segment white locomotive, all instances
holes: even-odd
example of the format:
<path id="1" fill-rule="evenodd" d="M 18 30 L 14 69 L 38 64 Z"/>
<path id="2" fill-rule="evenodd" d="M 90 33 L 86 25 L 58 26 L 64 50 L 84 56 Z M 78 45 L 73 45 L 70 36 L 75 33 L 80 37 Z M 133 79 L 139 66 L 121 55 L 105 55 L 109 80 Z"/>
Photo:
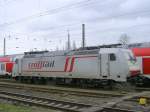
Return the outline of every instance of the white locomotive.
<path id="1" fill-rule="evenodd" d="M 99 84 L 105 82 L 124 82 L 126 81 L 128 76 L 135 75 L 139 75 L 137 74 L 131 74 L 136 72 L 134 71 L 139 71 L 139 68 L 133 55 L 131 51 L 127 49 L 117 48 L 99 48 L 101 49 L 81 50 L 63 51 L 41 52 L 26 52 L 23 58 L 17 59 L 15 64 L 13 68 L 13 71 L 12 76 L 18 79 L 24 80 L 29 79 L 33 81 L 34 81 L 40 78 L 44 80 L 48 79 L 53 80 L 57 80 L 57 82 L 68 83 L 80 83 L 78 84 L 84 83 L 91 84 L 95 83 Z"/>

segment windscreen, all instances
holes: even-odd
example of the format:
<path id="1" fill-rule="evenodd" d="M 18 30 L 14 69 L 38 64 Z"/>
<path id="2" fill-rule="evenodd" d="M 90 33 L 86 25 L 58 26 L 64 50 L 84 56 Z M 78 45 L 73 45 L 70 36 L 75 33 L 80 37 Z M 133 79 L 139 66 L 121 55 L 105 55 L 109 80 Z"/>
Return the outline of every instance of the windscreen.
<path id="1" fill-rule="evenodd" d="M 132 52 L 127 51 L 125 54 L 127 59 L 130 61 L 134 61 L 135 62 L 136 61 L 136 57 L 134 56 Z"/>

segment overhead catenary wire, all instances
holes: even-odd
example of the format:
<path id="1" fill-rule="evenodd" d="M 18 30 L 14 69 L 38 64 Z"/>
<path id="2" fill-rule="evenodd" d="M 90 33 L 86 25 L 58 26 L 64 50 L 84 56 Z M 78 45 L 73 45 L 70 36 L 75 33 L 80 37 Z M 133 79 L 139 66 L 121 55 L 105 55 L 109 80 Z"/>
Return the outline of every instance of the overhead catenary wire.
<path id="1" fill-rule="evenodd" d="M 76 8 L 80 7 L 84 5 L 86 5 L 90 3 L 91 6 L 92 1 L 94 3 L 98 3 L 93 1 L 97 1 L 95 0 L 84 0 L 86 1 L 82 1 L 75 3 L 74 3 L 67 5 L 57 8 L 52 9 L 38 13 L 25 17 L 12 21 L 0 24 L 0 27 L 14 24 L 25 21 L 35 18 L 44 16 L 48 15 L 55 14 L 62 11 L 67 10 L 74 8 Z M 135 12 L 131 13 L 127 13 L 127 15 L 134 14 L 135 16 L 136 13 L 140 13 L 138 12 Z M 116 16 L 111 16 L 111 17 L 126 16 L 121 14 Z M 144 11 L 140 11 L 143 12 L 150 12 L 150 10 L 146 10 Z M 106 17 L 102 18 L 100 19 L 106 19 L 104 18 Z"/>
<path id="2" fill-rule="evenodd" d="M 112 31 L 114 29 L 116 30 L 116 29 L 119 29 L 120 30 L 120 28 L 122 28 L 122 27 L 110 28 L 110 29 L 105 29 L 105 30 L 94 30 L 92 31 L 91 29 L 90 32 L 89 31 L 86 31 L 87 33 L 86 34 L 87 34 L 87 36 L 89 38 L 89 33 L 91 33 L 91 32 L 97 32 L 97 34 L 100 34 L 100 32 Z M 126 26 L 126 29 L 136 28 L 137 29 L 137 27 L 139 27 L 139 26 L 141 27 L 141 26 L 150 25 L 150 24 L 139 24 L 139 25 Z M 78 35 L 82 35 L 80 33 L 75 35 L 75 34 L 71 34 L 72 36 L 71 37 L 73 37 L 73 38 L 82 38 L 79 36 Z M 23 48 L 22 46 L 24 46 L 24 42 L 22 43 L 21 48 Z M 26 49 L 26 50 L 29 49 L 29 48 L 26 48 L 26 47 L 24 49 Z M 41 49 L 41 48 L 38 48 L 38 49 Z M 59 36 L 59 38 L 61 37 Z M 55 38 L 57 38 L 55 37 Z M 41 39 L 40 40 L 41 41 Z M 35 41 L 34 42 L 35 43 Z M 30 49 L 32 49 L 30 48 Z M 66 34 L 65 34 L 66 35 Z M 65 37 L 65 36 L 64 36 Z M 56 40 L 55 40 L 56 41 Z M 20 43 L 21 44 L 21 43 Z M 36 44 L 35 44 L 36 45 Z"/>
<path id="3" fill-rule="evenodd" d="M 25 21 L 35 18 L 44 16 L 49 15 L 55 14 L 62 11 L 67 10 L 74 8 L 81 7 L 79 6 L 85 5 L 90 2 L 96 1 L 94 0 L 85 0 L 83 1 L 82 1 L 74 3 L 67 5 L 57 8 L 52 9 L 38 13 L 25 17 L 12 21 L 0 24 L 0 27 L 2 27 L 14 24 Z"/>
<path id="4" fill-rule="evenodd" d="M 71 27 L 77 25 L 81 25 L 81 22 L 78 22 L 74 23 L 66 24 L 62 25 L 54 26 L 46 28 L 45 27 L 46 31 L 50 30 L 50 31 L 55 30 L 58 29 L 56 30 L 60 29 L 64 29 L 64 33 L 67 31 L 65 30 L 69 28 L 67 27 Z M 97 17 L 97 21 L 101 21 L 99 22 L 103 21 L 101 20 L 105 21 L 109 19 L 116 18 L 117 17 L 121 17 L 129 15 L 131 15 L 131 13 L 124 13 L 126 14 L 117 15 L 110 17 L 106 17 L 102 18 L 104 17 L 98 19 Z M 31 34 L 27 34 L 17 33 L 14 34 L 18 35 L 35 35 L 33 34 L 38 32 L 33 32 Z M 88 21 L 90 22 L 85 22 L 89 24 L 93 23 L 93 21 L 92 21 Z M 108 30 L 113 29 L 117 29 L 115 28 L 108 28 Z M 118 28 L 121 29 L 123 29 L 121 28 L 125 26 L 123 26 Z M 107 29 L 102 30 L 105 31 L 107 31 Z M 58 33 L 55 33 L 55 34 L 59 34 Z M 135 13 L 138 14 L 138 12 Z M 138 11 L 141 12 L 143 11 Z M 60 34 L 61 34 L 63 33 L 59 33 Z M 148 12 L 147 10 L 146 12 Z M 146 25 L 145 23 L 144 25 Z M 148 23 L 147 25 L 149 25 Z M 88 27 L 87 29 L 89 29 Z M 44 33 L 46 33 L 45 31 Z"/>
<path id="5" fill-rule="evenodd" d="M 127 29 L 131 29 L 143 26 L 149 26 L 150 24 L 145 24 L 147 23 L 143 24 L 139 24 L 135 25 L 125 26 L 123 28 L 123 26 L 108 28 L 104 29 L 100 29 L 86 28 L 87 29 L 86 33 L 87 37 L 89 33 L 97 32 L 98 33 L 105 32 L 109 32 L 113 30 L 120 30 Z M 62 37 L 66 37 L 66 31 L 65 31 L 61 33 L 54 33 L 52 36 L 56 38 L 60 38 L 60 37 L 64 38 Z M 82 32 L 81 34 L 80 30 L 76 30 L 76 33 L 72 32 L 74 33 L 71 33 L 72 37 L 79 38 L 81 38 Z M 32 37 L 35 37 L 33 36 L 38 37 L 50 37 L 47 35 L 51 35 L 52 34 L 44 34 L 37 36 L 39 35 L 34 35 L 33 33 Z M 20 36 L 24 36 L 27 34 L 17 34 L 20 38 Z M 11 35 L 14 36 L 12 35 L 17 35 L 12 33 Z M 28 37 L 28 34 L 27 35 Z"/>
<path id="6" fill-rule="evenodd" d="M 87 4 L 92 2 L 96 0 L 86 0 L 84 1 L 75 3 L 68 5 L 63 6 L 58 8 L 53 9 L 42 12 L 29 16 L 18 19 L 13 21 L 0 24 L 0 27 L 2 27 L 14 24 L 28 20 L 38 17 L 40 17 L 53 14 L 63 11 L 67 9 L 68 10 L 70 8 L 76 8 L 84 5 L 88 5 Z M 89 21 L 92 22 L 94 21 L 94 23 L 96 19 L 98 21 L 101 20 L 105 20 L 113 18 L 128 16 L 128 15 L 132 16 L 141 13 L 139 14 L 144 13 L 150 13 L 150 10 L 142 10 L 144 11 L 139 11 L 128 13 L 123 14 L 119 14 L 111 16 L 105 17 L 98 17 L 93 20 Z M 61 25 L 57 27 L 58 26 L 54 27 L 51 27 L 49 28 L 50 30 L 62 27 L 72 26 L 76 24 L 80 23 L 82 22 L 78 22 L 71 24 Z M 89 22 L 88 20 L 87 22 Z"/>
<path id="7" fill-rule="evenodd" d="M 94 18 L 94 20 L 93 20 L 87 21 L 88 24 L 88 22 L 91 23 L 95 22 L 95 20 L 97 21 L 101 21 L 99 22 L 103 21 L 102 22 L 109 19 L 122 17 L 127 16 L 137 16 L 135 15 L 139 16 L 136 14 L 142 14 L 149 13 L 150 11 L 148 10 L 142 10 L 144 11 L 129 12 L 129 13 L 114 15 L 106 17 L 100 17 Z M 128 29 L 140 26 L 145 26 L 150 25 L 150 24 L 141 24 L 139 25 L 126 26 L 122 26 L 113 28 L 108 28 L 101 30 L 91 29 L 91 30 L 88 28 L 85 29 L 89 29 L 90 32 L 106 32 L 108 31 L 121 29 L 130 28 Z M 70 27 L 76 25 L 80 23 L 81 25 L 81 22 L 78 23 L 77 21 L 77 23 L 67 24 L 57 26 L 53 27 L 46 28 L 48 29 L 46 30 L 50 29 L 51 30 L 61 28 L 66 28 L 65 31 L 70 25 Z M 53 11 L 55 12 L 50 13 L 50 12 L 46 14 L 45 12 L 45 15 L 51 15 L 52 13 L 54 14 L 60 12 L 59 11 L 58 9 L 58 12 L 56 11 L 57 12 Z M 72 36 L 76 35 L 77 36 L 81 35 L 81 33 L 77 33 L 79 34 L 72 34 Z M 44 14 L 42 15 L 37 15 L 37 17 L 40 16 L 38 17 L 44 16 Z M 63 33 L 55 33 L 55 35 L 60 34 L 61 34 Z M 65 32 L 63 34 L 65 34 L 63 37 L 66 35 Z M 16 24 L 14 23 L 16 22 L 12 23 L 12 24 Z M 77 6 L 79 7 L 82 5 Z M 28 18 L 31 19 L 33 18 Z M 88 33 L 89 33 L 89 32 L 85 32 Z M 23 21 L 25 21 L 24 19 Z M 8 23 L 7 25 L 9 25 Z M 71 7 L 70 8 L 71 10 Z M 21 23 L 21 20 L 20 21 Z M 10 24 L 11 26 L 11 23 Z"/>
<path id="8" fill-rule="evenodd" d="M 146 10 L 135 11 L 135 12 L 121 13 L 116 15 L 107 16 L 107 17 L 98 17 L 92 20 L 93 22 L 100 21 L 100 20 L 103 20 L 104 21 L 104 20 L 113 19 L 114 18 L 116 19 L 116 18 L 125 17 L 127 16 L 133 17 L 133 16 L 139 16 L 139 14 L 147 14 L 147 15 L 150 15 L 150 10 L 149 9 L 146 9 Z M 138 15 L 137 15 L 138 14 Z"/>

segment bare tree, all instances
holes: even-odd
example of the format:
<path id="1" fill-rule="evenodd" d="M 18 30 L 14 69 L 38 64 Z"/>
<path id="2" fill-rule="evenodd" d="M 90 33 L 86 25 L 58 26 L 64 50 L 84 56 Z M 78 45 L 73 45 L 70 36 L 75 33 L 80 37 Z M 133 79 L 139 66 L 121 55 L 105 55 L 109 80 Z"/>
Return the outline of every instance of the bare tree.
<path id="1" fill-rule="evenodd" d="M 127 45 L 129 43 L 130 37 L 126 34 L 125 33 L 121 35 L 119 39 L 119 43 L 121 43 L 123 45 Z"/>

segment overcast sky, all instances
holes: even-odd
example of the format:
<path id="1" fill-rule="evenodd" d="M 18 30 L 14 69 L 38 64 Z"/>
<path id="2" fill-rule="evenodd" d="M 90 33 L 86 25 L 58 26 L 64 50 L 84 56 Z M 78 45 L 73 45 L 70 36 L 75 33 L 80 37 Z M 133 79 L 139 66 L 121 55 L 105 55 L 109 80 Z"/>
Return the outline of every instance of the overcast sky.
<path id="1" fill-rule="evenodd" d="M 23 53 L 25 51 L 35 50 L 35 49 L 39 50 L 43 50 L 47 49 L 50 50 L 54 50 L 57 48 L 61 49 L 65 48 L 66 40 L 67 42 L 67 30 L 71 31 L 70 32 L 71 40 L 76 42 L 77 47 L 81 47 L 81 26 L 84 22 L 85 26 L 86 38 L 86 45 L 89 46 L 106 44 L 117 43 L 121 35 L 125 33 L 130 37 L 130 43 L 141 42 L 150 42 L 150 0 L 0 0 L 0 46 L 0 55 L 4 54 L 3 53 L 3 38 L 6 37 L 6 50 L 7 54 Z"/>

